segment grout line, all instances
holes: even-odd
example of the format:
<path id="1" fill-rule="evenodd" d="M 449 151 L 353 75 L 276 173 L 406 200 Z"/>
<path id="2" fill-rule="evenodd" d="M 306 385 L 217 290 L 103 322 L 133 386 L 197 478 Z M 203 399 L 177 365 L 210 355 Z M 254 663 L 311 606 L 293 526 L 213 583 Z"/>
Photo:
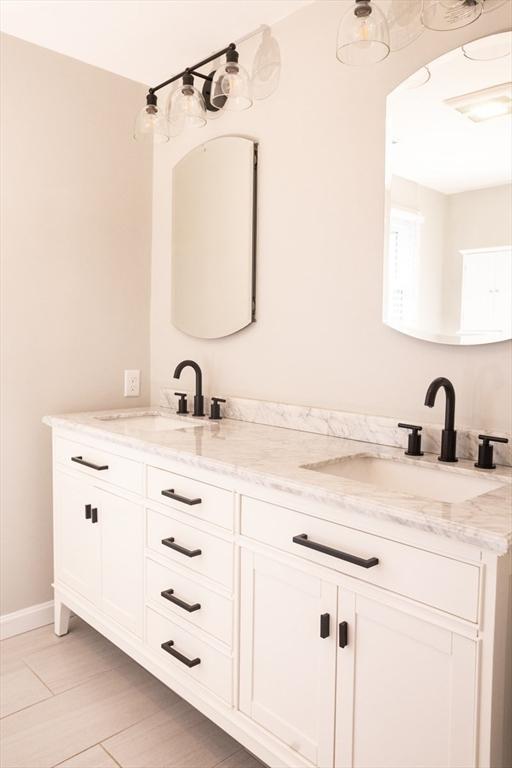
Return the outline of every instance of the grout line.
<path id="1" fill-rule="evenodd" d="M 50 687 L 40 676 L 30 665 L 26 660 L 23 660 L 23 663 L 45 687 L 50 693 L 51 697 L 56 695 L 55 693 Z"/>
<path id="2" fill-rule="evenodd" d="M 120 768 L 122 768 L 121 764 L 115 758 L 104 745 L 103 743 L 98 744 L 114 762 Z"/>

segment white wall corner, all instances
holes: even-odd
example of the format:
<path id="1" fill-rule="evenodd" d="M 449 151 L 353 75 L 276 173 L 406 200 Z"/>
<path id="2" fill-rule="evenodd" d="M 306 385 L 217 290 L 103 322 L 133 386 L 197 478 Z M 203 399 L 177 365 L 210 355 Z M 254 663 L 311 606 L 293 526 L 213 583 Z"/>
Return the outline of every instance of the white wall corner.
<path id="1" fill-rule="evenodd" d="M 49 624 L 53 622 L 53 617 L 54 601 L 50 601 L 43 603 L 34 605 L 11 613 L 0 615 L 0 641 L 8 638 L 37 628 Z"/>

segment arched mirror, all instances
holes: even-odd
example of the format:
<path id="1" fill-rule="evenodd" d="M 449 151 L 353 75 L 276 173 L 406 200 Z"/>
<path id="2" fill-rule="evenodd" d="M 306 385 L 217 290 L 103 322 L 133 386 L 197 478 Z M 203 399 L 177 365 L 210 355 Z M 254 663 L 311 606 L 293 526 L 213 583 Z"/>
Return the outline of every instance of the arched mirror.
<path id="1" fill-rule="evenodd" d="M 171 302 L 172 322 L 180 330 L 194 337 L 210 339 L 223 337 L 237 332 L 255 320 L 255 276 L 257 144 L 250 139 L 234 136 L 224 136 L 206 142 L 190 152 L 174 167 L 172 177 L 172 207 Z"/>
<path id="2" fill-rule="evenodd" d="M 389 95 L 387 103 L 386 158 L 386 210 L 384 256 L 383 317 L 386 324 L 406 334 L 434 342 L 458 345 L 482 344 L 510 339 L 512 335 L 512 132 L 511 32 L 505 32 L 476 40 L 433 61 L 402 84 Z"/>

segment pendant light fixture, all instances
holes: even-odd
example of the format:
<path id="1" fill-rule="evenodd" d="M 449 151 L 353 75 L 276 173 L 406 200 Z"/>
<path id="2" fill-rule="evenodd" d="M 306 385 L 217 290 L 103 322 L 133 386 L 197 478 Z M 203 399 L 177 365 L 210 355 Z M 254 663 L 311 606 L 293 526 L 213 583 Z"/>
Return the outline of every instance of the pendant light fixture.
<path id="1" fill-rule="evenodd" d="M 216 117 L 226 109 L 237 110 L 248 109 L 252 104 L 251 81 L 246 71 L 239 63 L 239 55 L 235 44 L 231 43 L 226 47 L 154 87 L 150 88 L 146 98 L 146 105 L 137 116 L 134 134 L 135 140 L 159 143 L 168 141 L 170 136 L 177 136 L 184 129 L 204 126 L 209 115 Z M 176 84 L 167 101 L 167 106 L 164 114 L 157 104 L 156 91 L 172 84 Z M 226 54 L 226 62 L 218 71 L 205 74 L 199 71 L 203 67 Z M 201 78 L 204 82 L 202 93 L 194 86 L 195 77 Z"/>
<path id="2" fill-rule="evenodd" d="M 167 121 L 165 116 L 157 105 L 157 98 L 155 94 L 151 92 L 146 96 L 146 106 L 138 113 L 135 124 L 134 133 L 134 138 L 139 141 L 154 143 L 166 143 L 169 139 L 169 130 Z"/>
<path id="3" fill-rule="evenodd" d="M 239 63 L 239 53 L 234 49 L 227 51 L 225 64 L 216 71 L 212 81 L 210 98 L 212 105 L 218 109 L 224 106 L 226 110 L 241 111 L 249 108 L 253 104 L 252 96 L 251 81 L 247 72 Z"/>
<path id="4" fill-rule="evenodd" d="M 178 135 L 183 129 L 203 127 L 206 123 L 206 109 L 204 100 L 202 95 L 194 86 L 194 77 L 190 72 L 186 72 L 183 76 L 181 85 L 173 92 L 169 101 L 168 110 L 168 117 L 170 129 L 173 136 Z"/>
<path id="5" fill-rule="evenodd" d="M 427 29 L 438 31 L 448 31 L 460 28 L 469 25 L 478 19 L 483 10 L 484 0 L 424 0 L 422 12 L 422 22 Z"/>
<path id="6" fill-rule="evenodd" d="M 390 51 L 388 26 L 384 15 L 377 5 L 370 0 L 356 0 L 342 17 L 338 31 L 336 56 L 341 62 L 353 66 L 363 66 L 376 63 L 386 58 Z"/>

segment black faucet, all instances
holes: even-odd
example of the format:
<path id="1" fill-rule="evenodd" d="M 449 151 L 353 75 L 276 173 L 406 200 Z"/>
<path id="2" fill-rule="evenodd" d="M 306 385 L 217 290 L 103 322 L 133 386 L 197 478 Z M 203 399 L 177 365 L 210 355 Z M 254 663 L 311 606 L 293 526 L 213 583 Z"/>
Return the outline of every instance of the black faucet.
<path id="1" fill-rule="evenodd" d="M 204 398 L 202 392 L 202 373 L 198 364 L 191 360 L 184 360 L 176 366 L 173 377 L 179 379 L 182 371 L 186 367 L 191 367 L 195 371 L 196 377 L 196 393 L 194 397 L 194 402 L 193 415 L 197 417 L 201 417 L 205 415 L 204 410 Z"/>
<path id="2" fill-rule="evenodd" d="M 446 377 L 438 377 L 432 381 L 427 390 L 425 401 L 425 405 L 431 408 L 434 406 L 435 401 L 438 390 L 442 387 L 445 391 L 446 400 L 445 417 L 445 425 L 442 431 L 441 448 L 441 453 L 439 457 L 439 461 L 448 462 L 457 462 L 456 451 L 456 442 L 457 434 L 454 428 L 455 406 L 455 391 L 451 382 Z"/>

